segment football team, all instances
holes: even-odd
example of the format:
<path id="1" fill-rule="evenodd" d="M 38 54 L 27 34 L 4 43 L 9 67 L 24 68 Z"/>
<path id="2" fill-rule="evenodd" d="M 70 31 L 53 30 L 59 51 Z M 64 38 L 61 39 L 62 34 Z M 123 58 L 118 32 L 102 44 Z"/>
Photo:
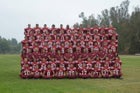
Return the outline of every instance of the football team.
<path id="1" fill-rule="evenodd" d="M 115 28 L 111 26 L 109 27 L 97 27 L 99 26 L 83 28 L 81 25 L 78 29 L 77 27 L 71 28 L 70 28 L 68 24 L 65 29 L 61 23 L 60 28 L 56 28 L 54 24 L 50 29 L 45 23 L 43 28 L 38 25 L 40 24 L 36 24 L 36 26 L 32 28 L 30 24 L 29 23 L 27 29 L 26 27 L 24 33 L 25 37 L 23 41 L 22 42 L 21 65 L 21 72 L 20 74 L 21 78 L 43 78 L 47 79 L 56 78 L 112 78 L 110 77 L 116 78 L 120 78 L 122 74 L 121 69 L 121 65 L 122 63 L 118 55 L 118 35 Z"/>

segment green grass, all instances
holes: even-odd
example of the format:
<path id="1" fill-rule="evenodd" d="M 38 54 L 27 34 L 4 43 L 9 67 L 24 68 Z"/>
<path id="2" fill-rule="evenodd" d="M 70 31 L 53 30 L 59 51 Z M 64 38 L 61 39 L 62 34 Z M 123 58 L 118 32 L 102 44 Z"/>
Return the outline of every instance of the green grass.
<path id="1" fill-rule="evenodd" d="M 29 79 L 22 79 L 19 77 L 20 67 L 20 57 L 17 55 L 0 55 L 0 93 L 140 93 L 140 56 L 121 56 L 121 57 L 123 64 L 122 68 L 123 70 L 123 79 L 57 79 L 49 80 L 39 79 L 35 80 L 33 79 L 27 80 Z"/>

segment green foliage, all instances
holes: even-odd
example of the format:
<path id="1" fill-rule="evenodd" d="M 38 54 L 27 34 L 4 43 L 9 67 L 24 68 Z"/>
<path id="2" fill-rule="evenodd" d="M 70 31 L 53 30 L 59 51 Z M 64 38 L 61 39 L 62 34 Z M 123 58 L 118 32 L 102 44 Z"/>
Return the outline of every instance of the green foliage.
<path id="1" fill-rule="evenodd" d="M 117 30 L 118 35 L 119 33 L 119 53 L 127 54 L 129 53 L 131 54 L 140 53 L 140 25 L 140 9 L 139 7 L 135 7 L 135 10 L 130 15 L 128 12 L 129 8 L 129 4 L 130 4 L 129 0 L 124 0 L 120 5 L 115 7 L 111 7 L 110 9 L 106 9 L 101 12 L 101 15 L 98 15 L 97 20 L 93 15 L 93 13 L 91 16 L 87 17 L 84 15 L 84 12 L 81 12 L 80 16 L 79 14 L 79 18 L 82 18 L 83 22 L 82 20 L 83 27 L 87 27 L 89 24 L 92 28 L 95 24 L 98 24 L 100 26 L 109 26 L 111 23 Z"/>
<path id="2" fill-rule="evenodd" d="M 11 40 L 7 40 L 4 38 L 0 37 L 0 54 L 7 54 L 8 53 L 13 54 L 20 53 L 21 45 L 22 44 L 18 43 L 16 39 L 12 38 Z"/>
<path id="3" fill-rule="evenodd" d="M 124 79 L 51 79 L 47 80 L 43 79 L 22 79 L 19 77 L 20 67 L 20 56 L 18 55 L 0 55 L 0 92 L 3 93 L 140 93 L 140 88 L 139 90 L 140 82 L 140 73 L 139 75 L 140 69 L 140 64 L 139 59 L 140 61 L 140 56 L 120 56 L 122 60 L 123 65 L 122 66 L 123 76 L 122 78 Z"/>

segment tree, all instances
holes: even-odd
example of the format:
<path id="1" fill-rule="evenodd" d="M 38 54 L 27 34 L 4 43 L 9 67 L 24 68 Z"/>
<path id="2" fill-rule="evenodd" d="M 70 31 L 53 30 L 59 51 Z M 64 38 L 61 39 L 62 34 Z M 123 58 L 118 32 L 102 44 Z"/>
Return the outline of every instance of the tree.
<path id="1" fill-rule="evenodd" d="M 13 53 L 20 53 L 21 45 L 21 43 L 18 43 L 16 39 L 14 38 L 10 39 L 12 40 L 8 40 L 4 38 L 3 39 L 0 35 L 0 54 Z"/>

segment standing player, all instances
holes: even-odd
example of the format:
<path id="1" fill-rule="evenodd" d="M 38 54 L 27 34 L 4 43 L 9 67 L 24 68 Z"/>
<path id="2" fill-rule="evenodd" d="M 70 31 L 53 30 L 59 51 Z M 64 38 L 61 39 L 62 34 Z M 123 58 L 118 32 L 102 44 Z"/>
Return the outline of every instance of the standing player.
<path id="1" fill-rule="evenodd" d="M 25 36 L 29 36 L 29 33 L 34 29 L 31 28 L 31 24 L 28 24 L 28 27 L 24 29 L 24 34 Z"/>
<path id="2" fill-rule="evenodd" d="M 35 33 L 33 34 L 36 36 L 42 33 L 41 31 L 41 27 L 40 29 L 39 24 L 36 24 L 36 25 L 33 29 Z"/>

